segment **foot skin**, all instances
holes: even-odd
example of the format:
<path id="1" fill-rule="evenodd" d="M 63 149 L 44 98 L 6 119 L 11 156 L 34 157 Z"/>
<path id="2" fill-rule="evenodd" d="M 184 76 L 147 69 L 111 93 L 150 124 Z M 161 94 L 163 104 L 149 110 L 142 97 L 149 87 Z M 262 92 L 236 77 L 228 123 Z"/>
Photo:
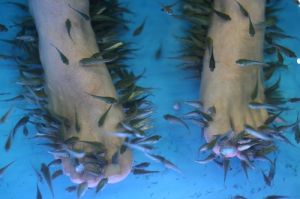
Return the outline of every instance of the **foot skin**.
<path id="1" fill-rule="evenodd" d="M 103 125 L 99 127 L 98 122 L 99 118 L 104 114 L 109 107 L 109 105 L 101 101 L 90 96 L 88 93 L 101 96 L 105 96 L 116 97 L 116 92 L 109 74 L 105 65 L 100 65 L 84 67 L 79 64 L 79 60 L 90 56 L 99 51 L 96 41 L 95 36 L 90 23 L 68 6 L 68 3 L 74 8 L 88 14 L 89 6 L 88 1 L 74 0 L 70 1 L 50 0 L 29 0 L 30 10 L 34 18 L 39 37 L 39 48 L 41 61 L 45 71 L 46 84 L 45 86 L 49 99 L 49 108 L 52 113 L 68 119 L 71 125 L 69 129 L 64 132 L 65 139 L 75 136 L 84 141 L 101 142 L 106 148 L 105 158 L 108 164 L 104 169 L 102 175 L 96 176 L 90 174 L 86 172 L 80 173 L 76 172 L 72 162 L 69 158 L 61 158 L 64 171 L 66 175 L 70 176 L 71 180 L 76 183 L 87 182 L 89 187 L 95 187 L 102 178 L 107 177 L 109 183 L 115 183 L 124 179 L 131 172 L 132 156 L 129 150 L 119 156 L 116 161 L 112 162 L 112 156 L 119 151 L 124 140 L 116 137 L 109 136 L 109 132 L 113 132 L 118 130 L 118 124 L 123 120 L 124 116 L 121 107 L 117 105 L 113 105 L 109 112 Z M 68 35 L 65 22 L 68 18 L 71 22 L 71 32 L 72 40 Z M 57 49 L 67 57 L 69 64 L 64 63 Z M 75 114 L 77 114 L 77 120 L 80 127 L 79 133 L 75 128 L 76 120 Z M 83 148 L 84 152 L 91 149 Z"/>
<path id="2" fill-rule="evenodd" d="M 210 57 L 207 50 L 204 60 L 204 66 L 201 81 L 201 101 L 203 102 L 205 110 L 212 106 L 215 106 L 216 112 L 214 119 L 204 133 L 206 140 L 210 141 L 214 135 L 223 134 L 231 130 L 238 133 L 244 130 L 244 125 L 247 124 L 254 127 L 259 127 L 268 117 L 266 110 L 253 110 L 248 107 L 249 102 L 254 101 L 251 97 L 258 81 L 258 90 L 255 101 L 263 102 L 265 98 L 264 94 L 264 90 L 262 82 L 262 69 L 258 66 L 250 66 L 247 68 L 242 68 L 234 62 L 239 59 L 263 60 L 263 54 L 264 32 L 263 28 L 255 27 L 256 35 L 251 37 L 248 30 L 249 24 L 248 18 L 244 17 L 241 12 L 236 1 L 228 0 L 216 0 L 214 5 L 216 9 L 231 16 L 231 21 L 225 21 L 214 14 L 209 32 L 209 36 L 213 41 L 213 48 L 216 65 L 214 72 L 209 69 L 209 63 Z M 254 0 L 252 1 L 240 0 L 240 2 L 249 13 L 253 24 L 264 21 L 264 16 L 265 0 Z"/>

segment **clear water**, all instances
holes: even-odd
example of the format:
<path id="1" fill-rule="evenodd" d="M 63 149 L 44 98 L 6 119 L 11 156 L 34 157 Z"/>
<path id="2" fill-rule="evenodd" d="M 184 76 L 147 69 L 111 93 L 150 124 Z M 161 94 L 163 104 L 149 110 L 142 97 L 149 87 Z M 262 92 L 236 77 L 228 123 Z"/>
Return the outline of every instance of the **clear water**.
<path id="1" fill-rule="evenodd" d="M 199 98 L 199 80 L 187 79 L 190 73 L 182 71 L 177 65 L 181 62 L 167 58 L 178 52 L 180 45 L 174 36 L 181 35 L 186 24 L 160 11 L 159 1 L 147 0 L 122 0 L 129 8 L 135 12 L 135 16 L 127 16 L 132 21 L 130 25 L 131 31 L 128 35 L 124 35 L 124 39 L 135 42 L 139 50 L 136 54 L 136 58 L 129 61 L 133 71 L 140 73 L 146 68 L 145 77 L 138 82 L 145 87 L 155 87 L 154 94 L 150 99 L 155 103 L 156 112 L 153 116 L 154 126 L 152 131 L 164 137 L 156 149 L 154 153 L 164 155 L 178 166 L 184 173 L 181 175 L 170 170 L 164 169 L 161 165 L 153 163 L 151 169 L 158 169 L 162 171 L 158 174 L 139 176 L 130 175 L 127 179 L 120 183 L 108 186 L 99 194 L 95 195 L 93 191 L 88 191 L 84 198 L 127 199 L 186 199 L 190 198 L 213 199 L 228 199 L 237 194 L 242 195 L 250 199 L 259 199 L 269 194 L 287 195 L 294 199 L 300 199 L 300 178 L 298 174 L 300 170 L 300 146 L 294 147 L 279 143 L 277 169 L 273 185 L 269 187 L 265 185 L 259 169 L 250 171 L 248 180 L 244 175 L 238 163 L 234 162 L 225 184 L 223 180 L 223 170 L 214 164 L 198 165 L 193 162 L 197 157 L 197 149 L 202 142 L 199 129 L 193 125 L 190 133 L 183 127 L 169 124 L 163 119 L 163 115 L 167 113 L 178 114 L 172 107 L 175 102 Z M 49 162 L 52 158 L 44 148 L 37 146 L 20 134 L 16 137 L 13 147 L 9 153 L 4 152 L 4 147 L 0 147 L 0 166 L 4 165 L 13 160 L 17 161 L 5 174 L 0 180 L 0 199 L 32 199 L 36 197 L 36 177 L 31 165 L 39 168 L 41 162 Z M 281 75 L 281 89 L 285 97 L 292 97 L 299 96 L 300 84 L 300 67 L 294 59 L 286 59 L 286 63 L 290 63 L 288 69 L 280 71 Z M 282 0 L 284 9 L 280 14 L 280 25 L 288 34 L 296 36 L 300 35 L 300 26 L 298 26 L 300 17 L 300 10 L 292 0 Z M 17 67 L 12 62 L 0 61 L 0 89 L 11 93 L 11 97 L 18 93 L 18 88 L 15 84 L 18 77 Z M 55 198 L 60 199 L 69 199 L 76 198 L 75 193 L 67 193 L 63 189 L 72 184 L 67 177 L 61 176 L 54 182 Z M 16 14 L 21 19 L 22 15 L 16 7 L 0 5 L 0 23 L 11 25 L 13 21 L 17 21 Z M 0 125 L 0 146 L 4 146 L 6 138 L 21 113 L 16 111 L 5 124 Z M 134 39 L 130 33 L 147 17 L 146 25 L 142 34 Z M 287 40 L 282 42 L 292 49 L 300 56 L 300 40 Z M 39 184 L 44 199 L 52 198 L 48 188 L 46 184 Z M 17 29 L 12 29 L 5 33 L 0 33 L 0 38 L 13 39 Z M 163 46 L 163 58 L 159 60 L 154 60 L 154 55 L 161 42 Z M 12 47 L 2 42 L 0 48 L 1 53 L 8 54 L 12 52 Z M 293 122 L 296 118 L 296 111 L 291 111 L 285 115 L 286 120 Z M 135 160 L 140 162 L 149 160 L 139 152 L 134 152 Z M 0 102 L 0 114 L 4 113 L 12 104 Z M 300 110 L 300 105 L 294 105 L 295 110 Z M 287 136 L 294 142 L 293 134 Z M 163 3 L 173 3 L 169 0 L 161 1 Z M 181 109 L 177 112 L 182 114 L 185 110 Z"/>

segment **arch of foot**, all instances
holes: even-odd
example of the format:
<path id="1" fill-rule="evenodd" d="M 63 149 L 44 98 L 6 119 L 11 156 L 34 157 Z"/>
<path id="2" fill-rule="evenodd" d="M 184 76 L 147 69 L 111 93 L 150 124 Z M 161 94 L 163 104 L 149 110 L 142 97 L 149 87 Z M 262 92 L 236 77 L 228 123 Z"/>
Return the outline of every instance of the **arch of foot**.
<path id="1" fill-rule="evenodd" d="M 61 157 L 65 173 L 71 177 L 72 181 L 79 183 L 86 181 L 90 187 L 95 187 L 101 178 L 107 177 L 109 183 L 115 183 L 124 179 L 130 173 L 132 159 L 130 150 L 126 150 L 123 154 L 119 153 L 123 140 L 115 137 L 109 136 L 109 132 L 116 131 L 119 129 L 119 124 L 124 118 L 121 107 L 117 105 L 112 105 L 107 115 L 103 124 L 99 125 L 99 120 L 108 109 L 110 105 L 105 103 L 90 96 L 89 94 L 104 96 L 116 97 L 116 92 L 106 66 L 102 64 L 85 68 L 80 65 L 79 60 L 90 56 L 99 51 L 93 31 L 90 22 L 72 8 L 88 14 L 89 9 L 89 1 L 71 0 L 67 1 L 51 0 L 29 0 L 30 11 L 34 18 L 39 38 L 39 47 L 40 57 L 45 73 L 46 84 L 45 86 L 49 99 L 49 108 L 52 113 L 68 119 L 70 126 L 64 132 L 65 139 L 73 137 L 78 137 L 81 143 L 72 145 L 71 149 L 89 154 L 97 150 L 86 143 L 100 143 L 104 146 L 105 150 L 99 153 L 99 158 L 103 157 L 104 165 L 97 175 L 92 172 L 79 171 L 81 167 L 77 167 L 87 157 L 73 158 L 65 157 Z M 71 30 L 69 35 L 66 26 L 66 20 L 71 21 Z M 112 162 L 113 156 L 118 157 Z M 79 153 L 74 155 L 82 156 Z"/>

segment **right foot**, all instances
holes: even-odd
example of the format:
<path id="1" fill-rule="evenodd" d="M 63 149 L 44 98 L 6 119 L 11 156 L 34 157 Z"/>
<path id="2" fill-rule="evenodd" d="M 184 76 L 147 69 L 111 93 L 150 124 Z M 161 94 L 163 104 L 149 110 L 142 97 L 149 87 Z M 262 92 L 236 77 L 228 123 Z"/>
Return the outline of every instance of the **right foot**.
<path id="1" fill-rule="evenodd" d="M 231 130 L 238 134 L 244 130 L 244 125 L 247 124 L 254 127 L 258 127 L 262 125 L 267 118 L 268 115 L 265 109 L 257 110 L 253 110 L 248 107 L 249 102 L 253 101 L 251 97 L 258 81 L 258 91 L 255 101 L 259 102 L 263 102 L 265 98 L 261 75 L 261 69 L 257 66 L 250 66 L 247 68 L 242 68 L 235 63 L 240 58 L 254 60 L 258 60 L 262 61 L 263 55 L 264 31 L 256 27 L 256 33 L 254 37 L 251 37 L 248 32 L 249 20 L 241 14 L 241 12 L 236 1 L 226 0 L 215 0 L 215 8 L 220 11 L 230 15 L 232 21 L 225 21 L 214 14 L 209 32 L 209 36 L 213 41 L 213 48 L 216 65 L 214 71 L 210 71 L 209 66 L 209 57 L 207 51 L 204 60 L 204 65 L 201 82 L 201 101 L 203 102 L 205 111 L 211 106 L 215 106 L 216 112 L 214 119 L 204 133 L 205 137 L 208 142 L 212 139 L 214 135 L 223 134 Z M 265 6 L 264 1 L 258 0 L 252 1 L 238 1 L 245 7 L 249 13 L 253 24 L 264 21 L 264 10 Z"/>

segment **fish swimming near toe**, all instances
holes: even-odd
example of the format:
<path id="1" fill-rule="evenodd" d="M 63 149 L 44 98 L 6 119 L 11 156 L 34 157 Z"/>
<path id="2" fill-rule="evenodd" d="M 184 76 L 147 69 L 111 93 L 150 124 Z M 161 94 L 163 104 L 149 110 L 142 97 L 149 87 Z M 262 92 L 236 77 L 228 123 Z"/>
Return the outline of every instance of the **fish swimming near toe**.
<path id="1" fill-rule="evenodd" d="M 272 140 L 272 138 L 268 135 L 264 133 L 259 131 L 260 130 L 256 130 L 252 127 L 246 124 L 244 127 L 245 127 L 245 129 L 246 133 L 247 133 L 255 137 L 263 140 L 268 141 Z"/>
<path id="2" fill-rule="evenodd" d="M 269 64 L 259 61 L 255 60 L 243 59 L 238 59 L 237 61 L 236 59 L 236 64 L 237 64 L 242 67 L 257 66 L 257 65 L 260 66 L 269 66 Z"/>
<path id="3" fill-rule="evenodd" d="M 49 188 L 51 192 L 52 196 L 54 196 L 53 188 L 52 183 L 52 181 L 49 169 L 46 164 L 42 163 L 41 168 L 41 172 L 43 176 L 46 181 Z"/>
<path id="4" fill-rule="evenodd" d="M 64 172 L 60 169 L 58 170 L 56 170 L 51 176 L 52 181 L 53 180 L 58 177 L 62 175 L 63 173 Z"/>
<path id="5" fill-rule="evenodd" d="M 177 117 L 173 115 L 167 114 L 163 116 L 165 120 L 169 121 L 170 122 L 180 124 L 184 126 L 189 130 L 189 127 L 188 126 L 184 121 Z"/>
<path id="6" fill-rule="evenodd" d="M 0 168 L 0 178 L 2 178 L 5 172 L 8 168 L 9 167 L 16 161 L 13 161 L 4 166 Z"/>
<path id="7" fill-rule="evenodd" d="M 96 193 L 97 193 L 103 189 L 104 187 L 108 182 L 108 178 L 104 178 L 100 180 L 96 187 Z"/>
<path id="8" fill-rule="evenodd" d="M 205 158 L 206 159 L 200 160 L 196 160 L 195 162 L 199 164 L 206 164 L 212 161 L 216 158 L 216 154 L 212 153 Z"/>
<path id="9" fill-rule="evenodd" d="M 88 183 L 87 182 L 83 182 L 77 186 L 77 198 L 79 199 L 84 195 L 88 188 Z"/>
<path id="10" fill-rule="evenodd" d="M 254 109 L 265 109 L 275 111 L 280 111 L 289 110 L 289 108 L 280 107 L 277 105 L 270 104 L 266 103 L 250 102 L 248 105 L 249 108 Z"/>

